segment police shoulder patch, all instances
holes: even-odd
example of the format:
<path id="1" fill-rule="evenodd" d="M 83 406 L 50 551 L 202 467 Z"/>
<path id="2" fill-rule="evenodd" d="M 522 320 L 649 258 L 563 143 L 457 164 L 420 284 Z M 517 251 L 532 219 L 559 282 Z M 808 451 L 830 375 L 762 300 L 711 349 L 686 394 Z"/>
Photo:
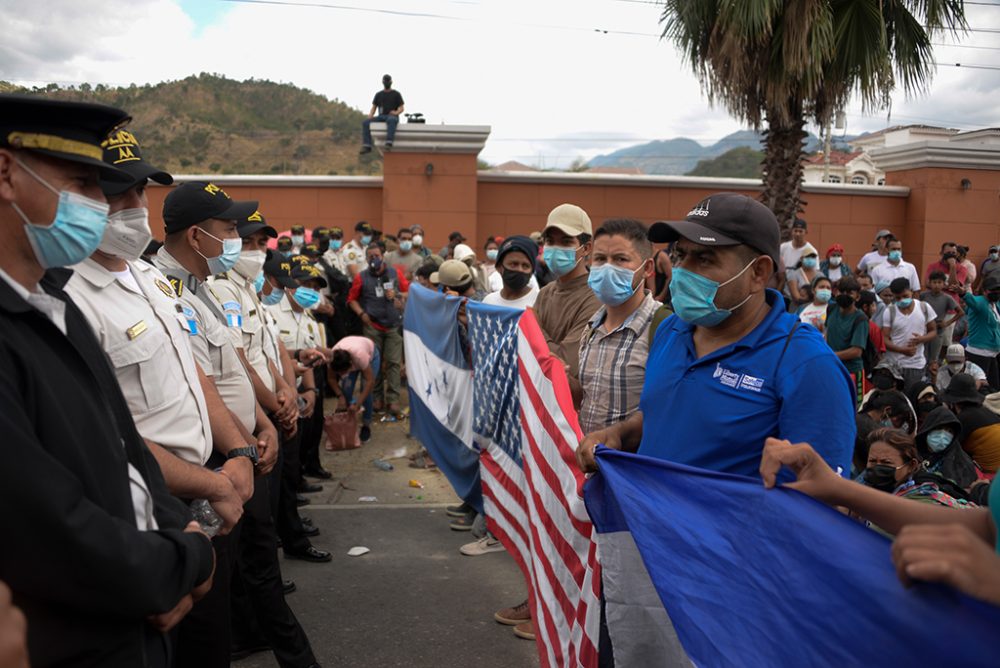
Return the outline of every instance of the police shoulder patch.
<path id="1" fill-rule="evenodd" d="M 228 311 L 232 311 L 239 312 L 243 309 L 238 301 L 227 301 L 222 303 L 223 310 Z"/>
<path id="2" fill-rule="evenodd" d="M 171 276 L 167 276 L 168 281 L 173 288 L 174 292 L 179 299 L 182 296 L 184 284 L 183 280 L 177 277 Z"/>
<path id="3" fill-rule="evenodd" d="M 179 295 L 170 284 L 158 278 L 155 278 L 154 282 L 158 289 L 166 296 L 170 298 L 177 298 Z"/>

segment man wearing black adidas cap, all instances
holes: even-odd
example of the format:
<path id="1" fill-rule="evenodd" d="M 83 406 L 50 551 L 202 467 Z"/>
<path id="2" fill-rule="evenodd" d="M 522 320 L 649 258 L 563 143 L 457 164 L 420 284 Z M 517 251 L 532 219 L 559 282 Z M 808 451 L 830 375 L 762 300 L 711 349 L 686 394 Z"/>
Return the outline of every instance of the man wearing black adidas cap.
<path id="1" fill-rule="evenodd" d="M 597 444 L 706 469 L 757 477 L 764 445 L 770 438 L 811 443 L 834 469 L 848 473 L 855 439 L 854 394 L 849 374 L 818 332 L 785 311 L 781 294 L 766 287 L 779 263 L 779 226 L 771 210 L 745 195 L 722 193 L 707 197 L 690 210 L 684 221 L 654 223 L 649 232 L 651 242 L 675 242 L 679 262 L 674 265 L 670 285 L 674 315 L 660 323 L 650 349 L 638 412 L 622 423 L 586 435 L 576 452 L 582 470 L 597 471 L 594 453 Z M 609 620 L 614 617 L 648 628 L 668 629 L 662 618 L 638 619 L 647 609 L 637 605 L 624 618 L 610 610 L 611 601 L 635 602 L 636 590 L 621 591 L 616 573 L 605 570 L 604 586 Z M 665 631 L 659 636 L 646 638 L 647 647 L 656 657 L 684 655 L 675 635 Z M 633 629 L 609 624 L 610 643 L 617 648 Z M 650 582 L 648 591 L 637 594 L 656 597 Z M 652 657 L 633 657 L 633 663 L 642 663 Z"/>
<path id="2" fill-rule="evenodd" d="M 169 655 L 165 631 L 178 623 L 211 583 L 213 559 L 211 544 L 182 504 L 168 495 L 160 470 L 137 431 L 110 365 L 84 316 L 62 290 L 71 272 L 59 268 L 77 264 L 99 248 L 107 224 L 108 206 L 98 181 L 128 183 L 132 177 L 102 160 L 101 143 L 128 119 L 124 112 L 110 107 L 0 94 L 0 326 L 0 455 L 5 463 L 0 468 L 0 572 L 27 619 L 31 665 L 166 666 Z"/>
<path id="3" fill-rule="evenodd" d="M 678 259 L 670 284 L 675 315 L 660 324 L 651 347 L 638 415 L 617 426 L 586 436 L 578 453 L 585 470 L 594 470 L 593 448 L 596 443 L 703 468 L 756 476 L 765 439 L 776 438 L 811 443 L 833 468 L 848 472 L 855 433 L 853 385 L 844 367 L 814 329 L 799 326 L 795 316 L 785 313 L 780 294 L 765 287 L 779 263 L 779 228 L 773 213 L 763 205 L 744 195 L 721 193 L 703 199 L 682 221 L 654 223 L 648 235 L 653 242 L 677 242 Z"/>

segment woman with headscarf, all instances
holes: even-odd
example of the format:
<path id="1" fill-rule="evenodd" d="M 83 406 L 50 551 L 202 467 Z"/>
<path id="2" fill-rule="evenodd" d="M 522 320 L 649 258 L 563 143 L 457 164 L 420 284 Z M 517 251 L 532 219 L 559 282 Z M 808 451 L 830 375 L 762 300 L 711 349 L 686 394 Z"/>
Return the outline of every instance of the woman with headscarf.
<path id="1" fill-rule="evenodd" d="M 832 281 L 834 288 L 841 278 L 852 276 L 850 265 L 844 261 L 844 247 L 839 244 L 834 244 L 826 251 L 826 259 L 820 263 L 820 272 Z"/>

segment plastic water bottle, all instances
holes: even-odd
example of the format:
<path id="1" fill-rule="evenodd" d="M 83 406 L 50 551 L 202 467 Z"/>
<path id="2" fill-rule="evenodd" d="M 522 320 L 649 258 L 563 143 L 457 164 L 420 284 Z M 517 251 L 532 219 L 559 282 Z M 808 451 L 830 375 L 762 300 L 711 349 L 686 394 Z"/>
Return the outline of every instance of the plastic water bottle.
<path id="1" fill-rule="evenodd" d="M 376 467 L 383 471 L 390 471 L 394 470 L 394 466 L 392 464 L 381 459 L 376 459 L 372 461 Z"/>
<path id="2" fill-rule="evenodd" d="M 206 499 L 198 499 L 191 504 L 190 508 L 194 516 L 194 520 L 198 522 L 203 532 L 210 538 L 215 537 L 223 525 L 223 521 Z"/>

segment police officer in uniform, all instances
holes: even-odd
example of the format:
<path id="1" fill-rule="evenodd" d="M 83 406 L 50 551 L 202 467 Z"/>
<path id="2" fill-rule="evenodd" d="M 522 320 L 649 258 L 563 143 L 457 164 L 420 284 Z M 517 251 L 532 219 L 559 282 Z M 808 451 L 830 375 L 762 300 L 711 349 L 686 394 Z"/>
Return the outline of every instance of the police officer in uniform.
<path id="1" fill-rule="evenodd" d="M 26 614 L 31 665 L 168 666 L 169 648 L 165 631 L 176 625 L 210 586 L 214 560 L 211 544 L 184 506 L 169 495 L 158 467 L 135 427 L 112 369 L 84 316 L 62 290 L 71 272 L 60 269 L 81 262 L 100 245 L 109 210 L 97 179 L 128 181 L 129 176 L 102 161 L 101 142 L 128 118 L 123 111 L 105 106 L 0 94 L 0 276 L 0 455 L 0 533 L 8 538 L 0 552 L 0 578 L 11 587 L 14 603 Z"/>
<path id="2" fill-rule="evenodd" d="M 270 501 L 271 495 L 267 481 L 261 481 L 247 508 L 237 548 L 237 566 L 233 586 L 234 649 L 251 648 L 257 629 L 273 650 L 281 665 L 296 668 L 313 665 L 315 661 L 308 639 L 285 600 L 277 554 L 277 535 Z M 236 225 L 243 246 L 239 258 L 230 270 L 217 274 L 206 287 L 221 305 L 226 316 L 227 332 L 252 382 L 257 401 L 282 426 L 284 433 L 297 431 L 298 410 L 296 393 L 285 385 L 284 379 L 264 353 L 265 323 L 255 284 L 266 257 L 267 240 L 278 236 L 257 210 Z M 330 554 L 312 547 L 307 537 L 301 536 L 308 559 L 319 555 L 329 561 Z M 292 546 L 285 546 L 286 554 Z"/>
<path id="3" fill-rule="evenodd" d="M 133 176 L 131 183 L 100 182 L 112 210 L 99 249 L 77 267 L 66 289 L 88 319 L 110 359 L 138 429 L 159 464 L 171 493 L 182 499 L 207 499 L 223 521 L 222 535 L 234 528 L 252 491 L 253 463 L 246 457 L 225 458 L 228 452 L 248 446 L 216 390 L 195 362 L 191 342 L 191 328 L 171 285 L 156 268 L 137 259 L 151 238 L 145 189 L 148 178 L 167 185 L 173 178 L 144 161 L 136 137 L 125 129 L 115 132 L 104 145 L 104 160 Z M 228 597 L 228 559 L 221 558 L 213 591 L 182 623 L 178 631 L 178 657 L 198 657 L 216 665 L 228 655 L 228 619 L 213 613 Z M 229 539 L 221 536 L 213 540 L 217 555 L 225 556 L 229 550 Z M 235 489 L 234 479 L 246 482 L 242 490 Z M 206 466 L 214 448 L 216 455 L 211 468 Z M 219 474 L 212 470 L 222 462 Z"/>
<path id="4" fill-rule="evenodd" d="M 292 244 L 292 253 L 293 255 L 301 253 L 306 243 L 305 236 L 305 229 L 303 225 L 294 225 L 290 227 L 290 232 Z"/>
<path id="5" fill-rule="evenodd" d="M 236 230 L 237 220 L 245 218 L 256 210 L 257 202 L 235 202 L 218 186 L 203 181 L 181 184 L 166 196 L 163 212 L 166 235 L 163 248 L 157 254 L 155 264 L 166 276 L 178 294 L 192 333 L 191 341 L 197 363 L 211 380 L 231 414 L 246 443 L 256 444 L 230 452 L 228 456 L 245 456 L 251 459 L 258 474 L 266 474 L 276 463 L 278 447 L 276 430 L 256 400 L 249 375 L 231 340 L 228 328 L 232 318 L 239 316 L 239 308 L 225 307 L 206 282 L 209 275 L 230 270 L 239 257 L 241 246 Z M 262 490 L 254 486 L 245 510 L 248 515 L 262 502 L 266 510 L 266 484 Z M 229 599 L 213 602 L 212 616 L 229 620 Z M 224 655 L 214 655 L 210 665 L 228 664 L 230 640 L 226 637 Z M 195 665 L 196 657 L 191 657 L 186 665 Z M 211 647 L 217 648 L 219 643 L 216 638 Z"/>

